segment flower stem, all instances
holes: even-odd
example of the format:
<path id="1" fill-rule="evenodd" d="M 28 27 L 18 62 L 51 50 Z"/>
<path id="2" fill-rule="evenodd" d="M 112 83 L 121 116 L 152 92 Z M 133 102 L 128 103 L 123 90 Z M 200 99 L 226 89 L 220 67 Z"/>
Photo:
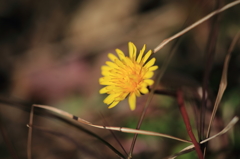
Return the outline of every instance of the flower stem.
<path id="1" fill-rule="evenodd" d="M 197 142 L 195 137 L 192 131 L 192 130 L 189 119 L 187 112 L 185 108 L 182 92 L 183 91 L 179 90 L 177 92 L 177 100 L 180 110 L 182 116 L 187 130 L 189 137 L 190 137 L 193 144 L 197 153 L 199 159 L 203 159 L 203 155 L 198 142 Z"/>

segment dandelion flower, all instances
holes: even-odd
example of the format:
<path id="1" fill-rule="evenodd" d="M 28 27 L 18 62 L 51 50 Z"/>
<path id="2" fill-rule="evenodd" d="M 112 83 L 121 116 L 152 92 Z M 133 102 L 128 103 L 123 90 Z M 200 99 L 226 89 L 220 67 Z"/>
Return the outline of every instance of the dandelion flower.
<path id="1" fill-rule="evenodd" d="M 105 85 L 105 87 L 100 90 L 100 95 L 105 93 L 110 94 L 102 101 L 107 104 L 111 108 L 115 107 L 119 102 L 123 100 L 128 96 L 128 100 L 131 110 L 134 110 L 136 106 L 136 97 L 138 97 L 142 94 L 146 94 L 150 91 L 146 88 L 155 82 L 151 79 L 154 74 L 153 72 L 159 67 L 157 66 L 153 66 L 156 60 L 157 59 L 153 58 L 147 62 L 147 61 L 152 53 L 152 50 L 149 50 L 144 56 L 144 52 L 146 48 L 145 44 L 137 57 L 137 50 L 135 45 L 131 42 L 128 43 L 129 49 L 129 57 L 124 54 L 121 50 L 117 49 L 116 50 L 118 57 L 111 53 L 108 54 L 108 56 L 111 61 L 107 61 L 105 65 L 101 67 L 103 77 L 98 80 L 101 85 Z"/>

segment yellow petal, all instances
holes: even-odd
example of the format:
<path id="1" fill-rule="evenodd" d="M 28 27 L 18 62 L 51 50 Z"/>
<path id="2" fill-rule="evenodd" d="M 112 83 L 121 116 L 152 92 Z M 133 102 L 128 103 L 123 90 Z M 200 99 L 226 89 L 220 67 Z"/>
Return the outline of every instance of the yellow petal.
<path id="1" fill-rule="evenodd" d="M 156 60 L 157 59 L 153 58 L 151 60 L 147 62 L 144 66 L 144 68 L 148 68 L 154 65 L 154 64 Z"/>
<path id="2" fill-rule="evenodd" d="M 137 90 L 134 92 L 137 97 L 140 97 L 141 95 L 139 90 Z"/>
<path id="3" fill-rule="evenodd" d="M 155 74 L 152 72 L 147 72 L 143 77 L 145 78 L 143 79 L 150 78 Z"/>
<path id="4" fill-rule="evenodd" d="M 110 76 L 111 74 L 111 72 L 107 71 L 103 71 L 101 72 L 103 76 Z"/>
<path id="5" fill-rule="evenodd" d="M 110 91 L 109 88 L 110 87 L 112 86 L 105 86 L 107 87 L 102 87 L 104 88 L 100 89 L 99 93 L 102 94 L 104 94 Z"/>
<path id="6" fill-rule="evenodd" d="M 99 81 L 100 85 L 104 80 L 102 76 L 100 79 L 99 77 Z"/>
<path id="7" fill-rule="evenodd" d="M 131 60 L 133 56 L 133 47 L 132 42 L 129 42 L 128 44 L 129 52 L 129 56 Z"/>
<path id="8" fill-rule="evenodd" d="M 124 53 L 119 49 L 117 49 L 115 50 L 118 55 L 120 60 L 123 60 L 125 57 Z"/>
<path id="9" fill-rule="evenodd" d="M 158 69 L 158 66 L 153 66 L 148 69 L 150 71 L 154 71 Z"/>
<path id="10" fill-rule="evenodd" d="M 129 102 L 130 108 L 131 110 L 135 110 L 136 104 L 136 95 L 133 93 L 132 92 L 129 96 L 128 100 Z"/>
<path id="11" fill-rule="evenodd" d="M 142 59 L 143 54 L 145 51 L 146 47 L 145 43 L 141 51 L 140 52 L 140 53 L 137 59 L 137 63 L 140 63 Z"/>
<path id="12" fill-rule="evenodd" d="M 111 67 L 114 68 L 118 68 L 118 67 L 115 63 L 108 61 L 107 60 L 106 64 Z"/>
<path id="13" fill-rule="evenodd" d="M 116 58 L 115 62 L 119 67 L 123 68 L 124 66 L 123 62 L 117 59 Z"/>
<path id="14" fill-rule="evenodd" d="M 144 82 L 145 83 L 150 86 L 155 82 L 151 79 L 145 79 Z"/>
<path id="15" fill-rule="evenodd" d="M 134 67 L 133 61 L 127 57 L 125 59 L 125 65 L 132 67 Z"/>
<path id="16" fill-rule="evenodd" d="M 104 102 L 104 103 L 109 105 L 110 104 L 114 101 L 116 95 L 115 94 L 111 94 L 109 95 L 105 98 L 103 102 Z"/>
<path id="17" fill-rule="evenodd" d="M 146 94 L 150 91 L 145 87 L 142 87 L 140 90 L 141 93 Z"/>
<path id="18" fill-rule="evenodd" d="M 114 99 L 117 101 L 119 101 L 124 100 L 129 93 L 124 93 L 119 96 Z"/>
<path id="19" fill-rule="evenodd" d="M 109 109 L 115 107 L 119 102 L 120 101 L 115 101 L 107 108 Z"/>
<path id="20" fill-rule="evenodd" d="M 105 79 L 107 77 L 101 77 L 99 80 L 100 85 L 112 85 L 112 81 L 111 83 L 110 81 Z"/>
<path id="21" fill-rule="evenodd" d="M 108 91 L 105 86 L 104 88 L 100 89 L 99 93 L 102 94 L 109 92 Z"/>
<path id="22" fill-rule="evenodd" d="M 118 59 L 116 56 L 111 53 L 108 54 L 109 60 L 110 58 L 113 62 L 117 59 Z"/>
<path id="23" fill-rule="evenodd" d="M 101 67 L 101 70 L 104 71 L 108 71 L 112 69 L 111 67 L 105 65 Z"/>
<path id="24" fill-rule="evenodd" d="M 141 62 L 143 65 L 145 63 L 152 53 L 152 50 L 149 50 L 143 58 Z"/>
<path id="25" fill-rule="evenodd" d="M 136 46 L 132 43 L 133 47 L 133 56 L 132 58 L 135 62 L 136 58 L 137 50 Z"/>

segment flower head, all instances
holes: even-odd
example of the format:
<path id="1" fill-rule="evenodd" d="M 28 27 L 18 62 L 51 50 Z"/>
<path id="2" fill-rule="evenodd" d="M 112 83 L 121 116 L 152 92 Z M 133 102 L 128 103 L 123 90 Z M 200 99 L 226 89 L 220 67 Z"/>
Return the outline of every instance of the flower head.
<path id="1" fill-rule="evenodd" d="M 153 66 L 156 60 L 157 59 L 153 58 L 147 62 L 147 61 L 152 53 L 152 50 L 149 50 L 144 56 L 144 52 L 146 48 L 145 44 L 137 57 L 137 50 L 135 45 L 131 42 L 128 43 L 129 49 L 129 57 L 124 54 L 121 50 L 117 49 L 116 50 L 118 57 L 110 53 L 109 52 L 108 56 L 111 61 L 107 61 L 105 65 L 101 67 L 103 77 L 99 78 L 99 83 L 106 86 L 100 90 L 100 95 L 105 93 L 110 94 L 103 100 L 107 105 L 111 105 L 107 108 L 112 108 L 117 105 L 120 101 L 124 100 L 129 95 L 128 102 L 129 100 L 130 110 L 134 110 L 136 106 L 136 96 L 138 97 L 142 94 L 146 94 L 150 91 L 146 88 L 155 82 L 150 78 L 155 74 L 153 73 L 159 66 Z"/>

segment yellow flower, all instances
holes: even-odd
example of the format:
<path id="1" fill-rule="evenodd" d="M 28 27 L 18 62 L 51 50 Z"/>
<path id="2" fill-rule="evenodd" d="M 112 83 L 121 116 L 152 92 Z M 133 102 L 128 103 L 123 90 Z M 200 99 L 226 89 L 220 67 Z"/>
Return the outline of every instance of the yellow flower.
<path id="1" fill-rule="evenodd" d="M 137 50 L 135 45 L 131 42 L 128 43 L 129 49 L 129 57 L 125 56 L 121 50 L 117 49 L 116 50 L 118 57 L 110 53 L 109 52 L 108 56 L 111 61 L 107 61 L 105 65 L 101 67 L 103 77 L 99 78 L 99 83 L 106 86 L 100 90 L 100 95 L 105 93 L 110 94 L 103 100 L 107 105 L 111 105 L 107 108 L 112 108 L 117 105 L 120 101 L 124 100 L 129 95 L 128 102 L 129 100 L 130 110 L 134 110 L 136 106 L 136 96 L 140 96 L 142 94 L 146 94 L 150 91 L 146 88 L 155 82 L 150 78 L 155 74 L 153 73 L 159 66 L 153 66 L 156 60 L 157 59 L 153 58 L 146 63 L 146 62 L 152 53 L 152 50 L 149 50 L 144 56 L 144 52 L 146 48 L 145 44 L 137 57 Z"/>

